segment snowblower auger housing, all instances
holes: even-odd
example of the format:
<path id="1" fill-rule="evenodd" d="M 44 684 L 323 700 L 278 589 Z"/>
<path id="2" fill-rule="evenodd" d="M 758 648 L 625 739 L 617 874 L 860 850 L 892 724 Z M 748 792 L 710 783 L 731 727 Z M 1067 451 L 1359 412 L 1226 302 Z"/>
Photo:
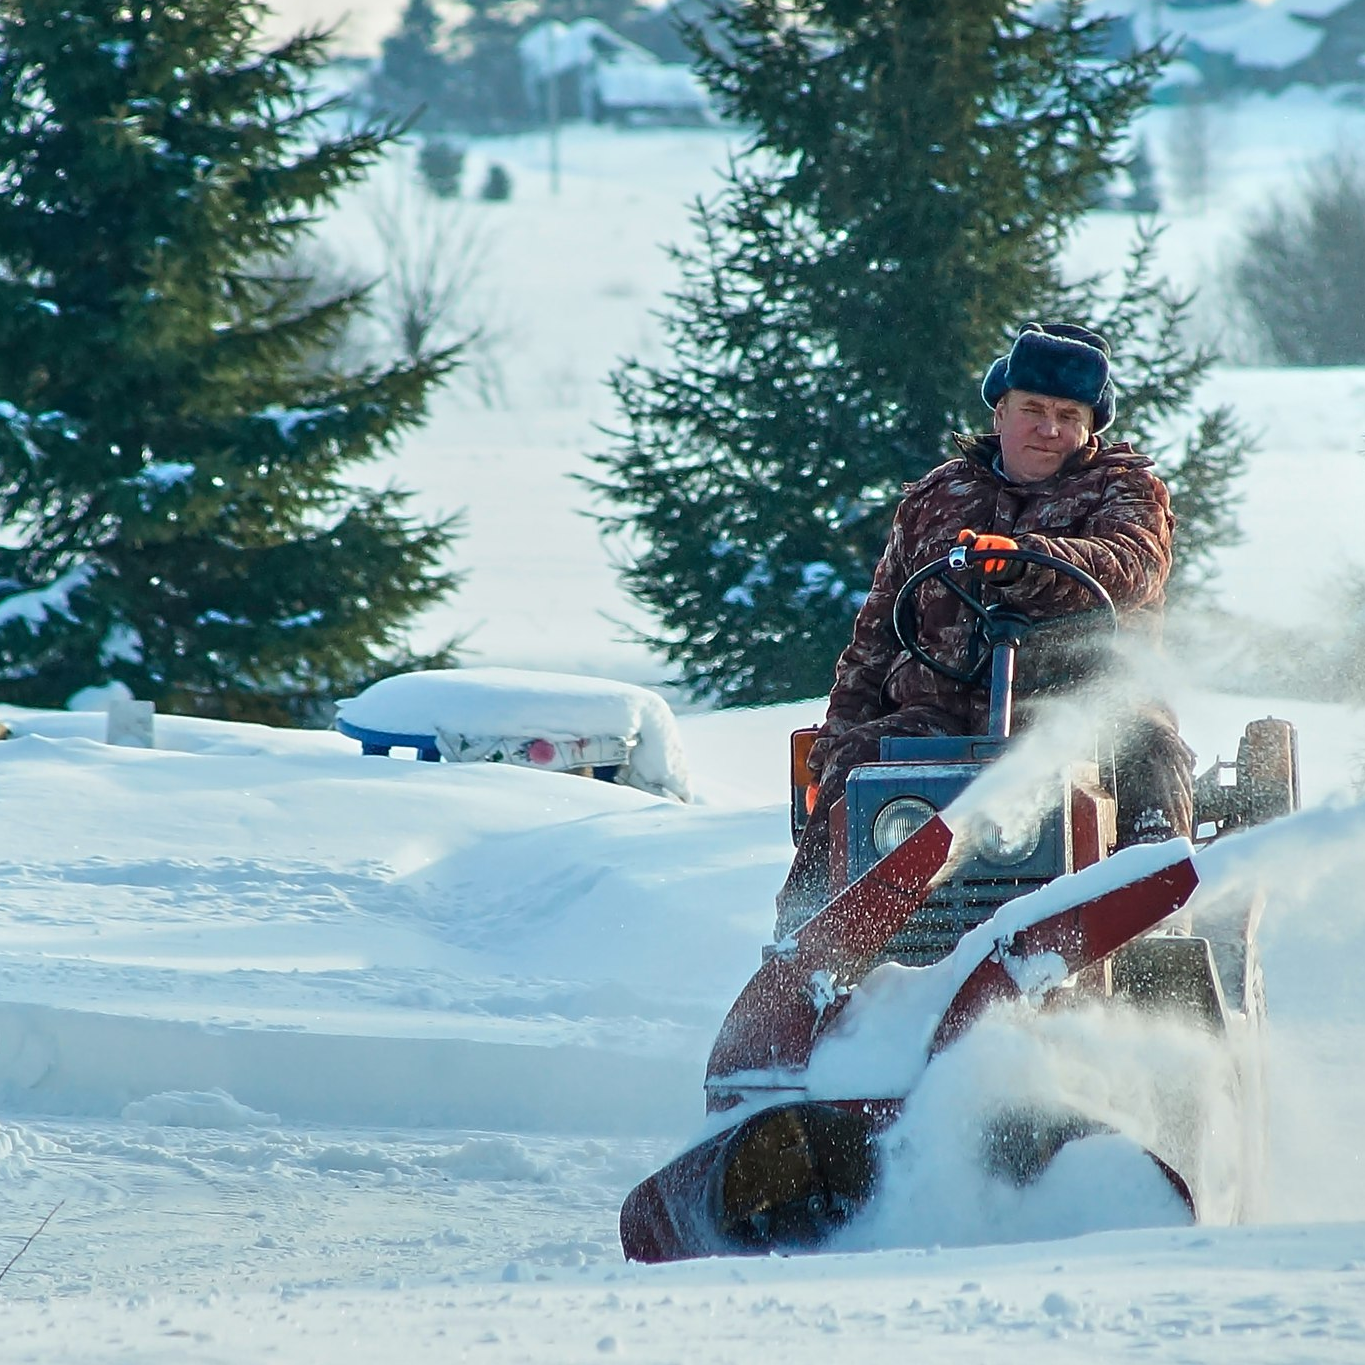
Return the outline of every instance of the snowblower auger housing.
<path id="1" fill-rule="evenodd" d="M 997 1001 L 1027 997 L 1043 1005 L 1118 1000 L 1150 1010 L 1174 1010 L 1226 1040 L 1234 1090 L 1251 1105 L 1259 1095 L 1257 1030 L 1263 1006 L 1255 948 L 1256 904 L 1240 917 L 1219 913 L 1217 936 L 1157 928 L 1183 907 L 1198 883 L 1187 841 L 1126 850 L 1115 857 L 1114 753 L 1103 752 L 1061 774 L 1045 813 L 1008 828 L 975 827 L 970 849 L 953 851 L 954 834 L 940 816 L 1010 745 L 1015 654 L 1034 623 L 981 603 L 951 577 L 987 556 L 960 547 L 911 576 L 897 605 L 896 622 L 906 648 L 928 666 L 991 688 L 989 734 L 963 738 L 884 739 L 879 761 L 853 769 L 835 814 L 830 902 L 784 941 L 764 947 L 762 963 L 723 1022 L 706 1069 L 707 1109 L 734 1120 L 636 1186 L 621 1208 L 621 1238 L 627 1257 L 647 1261 L 813 1249 L 850 1221 L 877 1195 L 881 1132 L 896 1121 L 910 1097 L 904 1094 L 832 1096 L 806 1088 L 806 1064 L 873 968 L 889 961 L 951 975 L 951 1003 L 929 1021 L 908 1021 L 907 1038 L 928 1038 L 927 1060 L 952 1045 Z M 1196 1139 L 1159 1152 L 1093 1116 L 1060 1107 L 1056 1113 L 1001 1113 L 982 1133 L 982 1169 L 1020 1186 L 1034 1181 L 1062 1147 L 1104 1134 L 1167 1184 L 1186 1222 L 1197 1217 L 1200 1195 L 1184 1174 L 1201 1168 Z M 1204 839 L 1288 812 L 1298 805 L 1297 757 L 1292 726 L 1271 719 L 1248 726 L 1235 764 L 1218 764 L 1199 779 L 1197 815 Z M 969 672 L 926 654 L 915 637 L 913 593 L 929 577 L 940 578 L 974 612 L 986 651 Z M 798 839 L 810 807 L 813 779 L 805 760 L 814 730 L 792 736 L 791 826 Z M 1114 629 L 1118 620 L 1102 586 L 1067 562 L 1029 551 L 991 552 L 1067 573 L 1090 589 Z"/>

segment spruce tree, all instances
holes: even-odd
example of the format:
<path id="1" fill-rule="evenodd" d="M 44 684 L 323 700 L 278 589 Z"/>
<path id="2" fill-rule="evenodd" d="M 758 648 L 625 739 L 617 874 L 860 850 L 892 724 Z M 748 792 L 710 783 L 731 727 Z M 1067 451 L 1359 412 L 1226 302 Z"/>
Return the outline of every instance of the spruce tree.
<path id="1" fill-rule="evenodd" d="M 698 44 L 701 74 L 724 110 L 750 134 L 713 201 L 695 205 L 696 245 L 672 252 L 681 278 L 663 320 L 671 358 L 659 365 L 628 361 L 612 377 L 622 418 L 590 484 L 608 506 L 602 528 L 625 545 L 624 583 L 660 620 L 653 638 L 691 693 L 730 706 L 822 695 L 882 548 L 902 481 L 915 479 L 946 457 L 948 432 L 987 424 L 978 386 L 988 364 L 1027 319 L 1097 320 L 1099 288 L 1067 286 L 1056 264 L 1070 230 L 1123 160 L 1122 139 L 1169 53 L 1156 47 L 1117 61 L 1100 57 L 1104 24 L 1085 20 L 1079 0 L 1056 6 L 1049 20 L 1018 0 L 969 0 L 945 6 L 917 0 L 755 0 L 715 10 L 722 41 Z M 1149 276 L 1129 280 L 1148 317 L 1123 321 L 1115 367 L 1124 378 L 1123 344 L 1151 334 L 1138 365 L 1159 392 L 1162 366 L 1170 370 L 1173 325 Z M 1141 407 L 1124 391 L 1119 422 L 1141 430 Z"/>
<path id="2" fill-rule="evenodd" d="M 326 35 L 313 31 L 269 50 L 258 41 L 259 7 L 241 0 L 184 0 L 176 6 L 13 0 L 0 11 L 0 512 L 0 694 L 14 704 L 61 705 L 79 688 L 116 681 L 165 707 L 215 716 L 273 718 L 302 714 L 382 671 L 415 613 L 444 597 L 455 581 L 442 565 L 456 529 L 452 519 L 420 520 L 402 491 L 359 487 L 346 476 L 424 418 L 428 394 L 459 360 L 454 347 L 392 365 L 345 368 L 333 343 L 364 300 L 354 289 L 319 300 L 288 264 L 319 210 L 378 159 L 396 130 L 371 124 L 329 134 L 332 106 L 310 94 L 310 81 L 325 59 Z"/>
<path id="3" fill-rule="evenodd" d="M 523 7 L 517 0 L 466 0 L 460 21 L 453 31 L 450 52 L 452 71 L 450 105 L 455 122 L 461 127 L 480 134 L 495 134 L 526 126 L 529 110 L 517 42 L 529 26 Z"/>
<path id="4" fill-rule="evenodd" d="M 380 62 L 374 75 L 372 95 L 376 103 L 403 116 L 414 115 L 422 126 L 440 128 L 449 120 L 452 70 L 444 52 L 440 15 L 430 0 L 407 0 L 397 29 L 382 41 Z"/>

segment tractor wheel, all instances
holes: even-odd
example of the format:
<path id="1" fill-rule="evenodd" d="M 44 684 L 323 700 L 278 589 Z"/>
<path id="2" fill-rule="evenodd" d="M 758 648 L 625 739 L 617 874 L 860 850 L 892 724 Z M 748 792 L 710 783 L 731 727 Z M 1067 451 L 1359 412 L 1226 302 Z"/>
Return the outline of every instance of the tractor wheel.
<path id="1" fill-rule="evenodd" d="M 1267 718 L 1248 723 L 1239 746 L 1236 766 L 1238 786 L 1246 791 L 1246 821 L 1253 826 L 1299 810 L 1300 802 L 1297 738 L 1293 725 L 1281 720 Z"/>

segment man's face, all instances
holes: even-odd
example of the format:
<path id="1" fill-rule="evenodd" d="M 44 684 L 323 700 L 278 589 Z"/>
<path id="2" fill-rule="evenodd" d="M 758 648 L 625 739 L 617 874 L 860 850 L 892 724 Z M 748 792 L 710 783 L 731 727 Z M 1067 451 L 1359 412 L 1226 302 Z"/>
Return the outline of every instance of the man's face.
<path id="1" fill-rule="evenodd" d="M 1076 401 L 1014 389 L 1007 391 L 995 408 L 995 430 L 999 434 L 1004 472 L 1011 481 L 1019 483 L 1039 482 L 1054 475 L 1068 458 L 1091 440 L 1094 417 L 1091 406 Z"/>

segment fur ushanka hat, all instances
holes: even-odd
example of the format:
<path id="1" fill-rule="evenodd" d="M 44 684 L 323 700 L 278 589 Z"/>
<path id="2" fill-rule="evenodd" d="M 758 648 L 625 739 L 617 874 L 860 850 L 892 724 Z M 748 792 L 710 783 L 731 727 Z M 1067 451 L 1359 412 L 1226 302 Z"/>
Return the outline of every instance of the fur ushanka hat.
<path id="1" fill-rule="evenodd" d="M 1115 412 L 1115 391 L 1110 372 L 1110 345 L 1101 335 L 1077 324 L 1029 322 L 1022 327 L 1009 353 L 994 360 L 982 384 L 982 398 L 992 410 L 1009 389 L 1019 389 L 1084 403 L 1094 410 L 1093 432 L 1101 433 L 1113 423 Z"/>

